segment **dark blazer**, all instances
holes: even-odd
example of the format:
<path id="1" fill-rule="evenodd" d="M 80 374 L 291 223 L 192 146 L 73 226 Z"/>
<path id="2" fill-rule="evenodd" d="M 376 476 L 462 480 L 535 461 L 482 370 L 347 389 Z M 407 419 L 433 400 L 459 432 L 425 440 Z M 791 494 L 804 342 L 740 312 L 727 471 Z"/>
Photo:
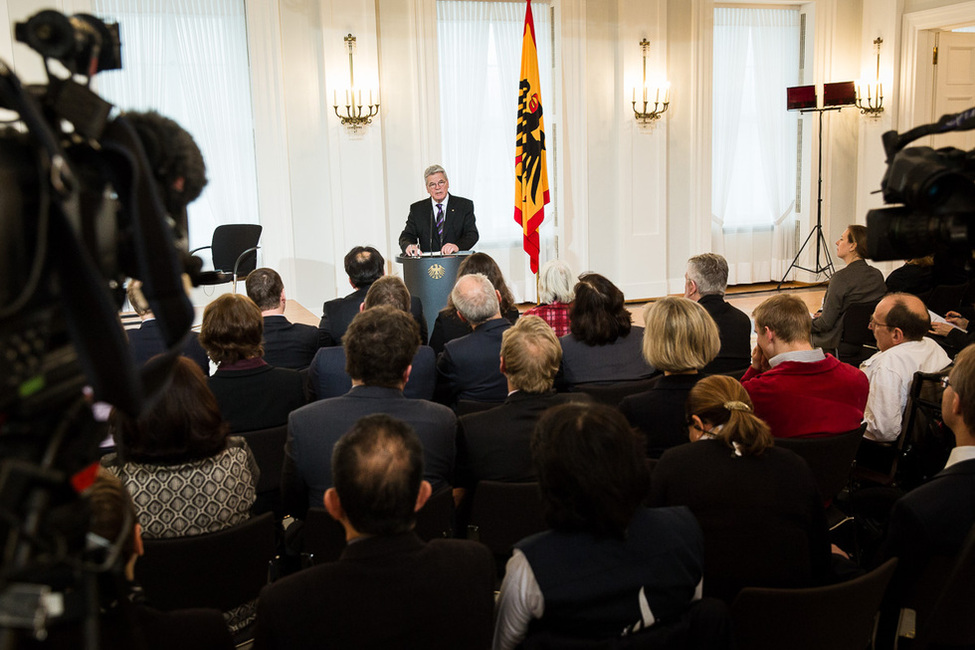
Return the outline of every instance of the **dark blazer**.
<path id="1" fill-rule="evenodd" d="M 465 198 L 449 194 L 444 221 L 444 235 L 442 241 L 438 236 L 434 227 L 434 209 L 432 201 L 429 197 L 412 204 L 404 229 L 399 238 L 400 249 L 404 251 L 410 244 L 417 244 L 423 252 L 438 252 L 447 243 L 453 243 L 462 251 L 470 250 L 479 239 L 474 212 L 473 202 Z"/>
<path id="2" fill-rule="evenodd" d="M 496 318 L 476 327 L 472 333 L 447 343 L 437 362 L 438 376 L 446 399 L 452 403 L 459 399 L 501 402 L 507 397 L 507 380 L 500 370 L 500 351 L 503 332 L 512 327 L 505 318 Z"/>
<path id="3" fill-rule="evenodd" d="M 717 294 L 703 295 L 698 301 L 708 312 L 716 324 L 719 331 L 720 347 L 718 355 L 702 371 L 713 374 L 745 369 L 751 364 L 751 351 L 750 338 L 752 331 L 751 320 L 746 314 L 724 300 L 723 296 Z"/>
<path id="4" fill-rule="evenodd" d="M 307 368 L 319 347 L 319 332 L 314 326 L 289 322 L 285 316 L 281 315 L 264 316 L 264 360 L 271 366 L 295 369 Z"/>
<path id="5" fill-rule="evenodd" d="M 154 356 L 162 353 L 166 350 L 161 331 L 155 319 L 150 319 L 142 322 L 139 328 L 126 330 L 129 343 L 135 362 L 139 366 L 143 365 Z M 210 375 L 209 359 L 207 354 L 200 344 L 198 338 L 198 334 L 194 331 L 190 331 L 183 347 L 182 354 L 199 365 L 205 375 Z"/>
<path id="6" fill-rule="evenodd" d="M 259 599 L 254 650 L 298 650 L 323 648 L 358 649 L 422 648 L 426 650 L 483 650 L 490 647 L 493 627 L 494 561 L 488 548 L 472 541 L 439 539 L 424 543 L 412 532 L 387 537 L 380 536 L 361 539 L 347 546 L 338 561 L 316 566 L 279 580 L 263 590 Z"/>
<path id="7" fill-rule="evenodd" d="M 346 360 L 344 346 L 319 348 L 309 368 L 308 381 L 312 394 L 319 400 L 345 395 L 352 387 L 352 380 L 346 372 Z M 419 348 L 413 359 L 411 373 L 403 392 L 407 398 L 429 400 L 433 398 L 437 380 L 436 357 L 432 349 L 424 345 Z"/>
<path id="8" fill-rule="evenodd" d="M 559 338 L 563 351 L 562 369 L 564 382 L 569 386 L 593 382 L 612 383 L 649 378 L 654 374 L 655 369 L 644 360 L 642 353 L 642 344 L 644 328 L 633 326 L 626 336 L 621 336 L 611 343 L 592 346 L 577 338 L 572 333 Z"/>
<path id="9" fill-rule="evenodd" d="M 504 403 L 488 410 L 461 416 L 458 421 L 457 487 L 473 488 L 479 480 L 487 480 L 509 482 L 530 482 L 538 480 L 532 461 L 530 446 L 531 435 L 537 421 L 546 410 L 554 406 L 570 402 L 589 402 L 592 398 L 582 393 L 557 393 L 553 390 L 546 393 L 532 393 L 517 391 L 508 396 Z"/>
<path id="10" fill-rule="evenodd" d="M 342 344 L 342 338 L 352 320 L 358 313 L 370 286 L 365 286 L 344 297 L 331 300 L 323 303 L 323 314 L 319 326 L 319 347 L 338 346 Z M 411 313 L 420 327 L 421 344 L 426 344 L 428 337 L 428 330 L 421 301 L 417 296 L 411 296 Z"/>
<path id="11" fill-rule="evenodd" d="M 959 462 L 935 475 L 929 482 L 909 492 L 896 502 L 892 510 L 887 535 L 881 554 L 883 558 L 898 557 L 899 562 L 890 592 L 904 598 L 909 593 L 931 558 L 956 556 L 968 532 L 975 523 L 975 459 Z"/>
<path id="12" fill-rule="evenodd" d="M 304 383 L 301 374 L 295 370 L 266 365 L 249 370 L 219 370 L 208 379 L 208 384 L 216 397 L 223 417 L 230 425 L 232 432 L 246 432 L 279 426 L 286 423 L 291 412 L 305 404 Z"/>
<path id="13" fill-rule="evenodd" d="M 730 602 L 741 588 L 748 586 L 792 588 L 819 584 L 828 575 L 831 559 L 823 506 L 813 474 L 804 460 L 791 451 L 774 447 L 767 449 L 759 456 L 738 457 L 720 440 L 701 440 L 672 448 L 664 453 L 653 470 L 650 499 L 650 506 L 688 506 L 696 516 L 704 533 L 705 567 L 704 595 L 718 597 Z"/>
<path id="14" fill-rule="evenodd" d="M 446 342 L 465 336 L 473 331 L 469 324 L 462 320 L 455 311 L 448 311 L 442 310 L 438 314 L 431 334 L 429 343 L 431 347 L 438 356 L 442 353 Z M 513 326 L 521 314 L 516 306 L 501 315 Z"/>
<path id="15" fill-rule="evenodd" d="M 375 386 L 356 386 L 343 396 L 317 401 L 293 412 L 288 420 L 288 433 L 282 479 L 282 492 L 285 509 L 297 518 L 303 519 L 308 507 L 321 507 L 325 491 L 332 486 L 331 457 L 333 446 L 361 417 L 377 413 L 384 413 L 410 424 L 422 442 L 424 454 L 424 478 L 429 481 L 435 491 L 452 484 L 456 452 L 456 416 L 448 407 L 423 400 L 407 399 L 400 390 Z"/>
<path id="16" fill-rule="evenodd" d="M 685 404 L 690 391 L 700 378 L 707 375 L 696 374 L 692 375 L 674 375 L 657 377 L 648 391 L 625 397 L 618 407 L 631 425 L 645 434 L 647 439 L 647 455 L 651 458 L 658 458 L 665 450 L 688 442 L 687 416 L 685 410 Z"/>

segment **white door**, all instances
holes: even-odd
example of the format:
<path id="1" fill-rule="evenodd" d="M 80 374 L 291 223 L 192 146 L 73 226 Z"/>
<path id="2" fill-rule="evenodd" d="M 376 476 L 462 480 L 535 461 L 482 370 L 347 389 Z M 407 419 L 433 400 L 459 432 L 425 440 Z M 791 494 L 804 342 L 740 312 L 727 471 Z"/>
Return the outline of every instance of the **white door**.
<path id="1" fill-rule="evenodd" d="M 945 31 L 938 34 L 938 50 L 937 63 L 934 68 L 935 84 L 935 94 L 932 121 L 937 121 L 942 115 L 957 113 L 975 106 L 975 33 Z M 953 146 L 966 151 L 975 148 L 975 129 L 934 136 L 932 145 L 936 148 Z"/>

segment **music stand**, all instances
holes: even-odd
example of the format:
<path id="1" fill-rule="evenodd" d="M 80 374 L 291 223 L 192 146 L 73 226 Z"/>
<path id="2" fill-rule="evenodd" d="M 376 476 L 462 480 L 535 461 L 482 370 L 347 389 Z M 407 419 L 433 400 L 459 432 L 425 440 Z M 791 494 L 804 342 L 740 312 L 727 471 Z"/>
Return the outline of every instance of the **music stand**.
<path id="1" fill-rule="evenodd" d="M 811 113 L 819 113 L 818 152 L 817 217 L 816 222 L 775 289 L 779 290 L 793 269 L 804 270 L 817 276 L 826 273 L 828 279 L 835 270 L 829 252 L 829 243 L 823 234 L 822 219 L 822 187 L 823 183 L 822 160 L 823 114 L 830 111 L 839 111 L 845 106 L 855 104 L 855 82 L 824 83 L 824 105 L 821 109 L 816 106 L 815 86 L 801 86 L 787 89 L 788 104 L 786 110 L 797 110 L 800 114 Z M 815 265 L 812 269 L 799 265 L 799 260 L 809 242 L 814 239 L 816 247 Z M 820 263 L 821 252 L 825 257 L 825 264 Z"/>

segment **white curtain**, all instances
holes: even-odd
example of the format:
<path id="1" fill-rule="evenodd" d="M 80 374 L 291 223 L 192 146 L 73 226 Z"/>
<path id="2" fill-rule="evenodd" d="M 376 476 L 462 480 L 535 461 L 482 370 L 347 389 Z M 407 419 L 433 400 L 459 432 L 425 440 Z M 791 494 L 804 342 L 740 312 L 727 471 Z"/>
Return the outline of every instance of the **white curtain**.
<path id="1" fill-rule="evenodd" d="M 93 0 L 94 13 L 104 19 L 119 22 L 122 45 L 123 70 L 100 73 L 96 79 L 99 93 L 122 110 L 146 111 L 151 109 L 173 119 L 193 135 L 204 156 L 209 181 L 200 198 L 188 207 L 190 248 L 209 245 L 214 227 L 228 223 L 259 223 L 254 145 L 254 131 L 249 74 L 244 0 Z"/>
<path id="2" fill-rule="evenodd" d="M 716 8 L 714 24 L 714 70 L 712 164 L 712 249 L 729 259 L 729 283 L 749 283 L 779 279 L 790 261 L 790 234 L 794 225 L 794 202 L 796 183 L 796 139 L 797 115 L 786 111 L 786 88 L 798 84 L 799 9 L 760 9 Z"/>
<path id="3" fill-rule="evenodd" d="M 474 201 L 480 238 L 478 249 L 522 248 L 522 232 L 514 220 L 514 158 L 517 104 L 525 8 L 525 2 L 492 2 L 456 0 L 439 0 L 437 4 L 443 160 L 453 191 Z M 536 36 L 544 116 L 548 118 L 554 110 L 554 92 L 552 74 L 552 26 L 548 2 L 532 2 L 532 10 Z M 551 193 L 554 200 L 552 147 L 550 137 L 547 142 Z M 487 250 L 493 257 L 497 251 Z"/>

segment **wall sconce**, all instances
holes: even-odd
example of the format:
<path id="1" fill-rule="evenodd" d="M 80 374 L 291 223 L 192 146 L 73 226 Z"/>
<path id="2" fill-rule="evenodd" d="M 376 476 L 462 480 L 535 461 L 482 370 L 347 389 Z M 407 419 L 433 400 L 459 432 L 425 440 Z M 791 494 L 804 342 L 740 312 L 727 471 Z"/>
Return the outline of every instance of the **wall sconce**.
<path id="1" fill-rule="evenodd" d="M 873 41 L 876 48 L 876 82 L 864 84 L 861 82 L 856 85 L 856 106 L 860 109 L 860 113 L 874 118 L 879 117 L 884 110 L 883 105 L 883 93 L 882 84 L 880 80 L 880 50 L 883 40 L 879 37 Z M 864 90 L 867 97 L 864 98 Z"/>
<path id="2" fill-rule="evenodd" d="M 355 48 L 356 38 L 350 33 L 344 39 L 349 52 L 350 86 L 345 92 L 345 115 L 340 114 L 338 110 L 339 105 L 337 91 L 333 90 L 333 108 L 337 117 L 341 120 L 341 123 L 349 128 L 354 135 L 365 125 L 371 123 L 371 118 L 377 115 L 379 111 L 379 95 L 377 90 L 375 104 L 373 104 L 373 93 L 370 88 L 368 96 L 369 103 L 364 106 L 363 101 L 362 90 L 355 88 L 353 64 L 353 53 Z"/>
<path id="3" fill-rule="evenodd" d="M 643 61 L 642 110 L 637 110 L 637 104 L 639 95 L 637 87 L 633 89 L 632 104 L 635 117 L 640 126 L 652 128 L 669 106 L 669 98 L 670 84 L 666 80 L 659 86 L 648 88 L 647 83 L 647 55 L 651 44 L 645 37 L 640 43 Z M 652 110 L 647 109 L 652 105 Z"/>

